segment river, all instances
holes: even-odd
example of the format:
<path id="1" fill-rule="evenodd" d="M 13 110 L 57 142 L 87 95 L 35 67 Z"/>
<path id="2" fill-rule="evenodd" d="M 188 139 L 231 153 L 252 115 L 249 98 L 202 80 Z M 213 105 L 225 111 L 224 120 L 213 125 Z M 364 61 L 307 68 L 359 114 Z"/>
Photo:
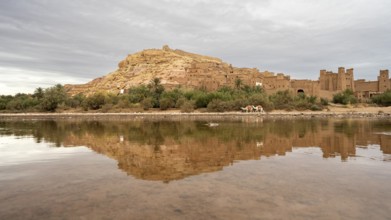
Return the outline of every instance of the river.
<path id="1" fill-rule="evenodd" d="M 379 120 L 341 119 L 317 119 L 285 120 L 269 119 L 254 123 L 221 121 L 211 124 L 204 121 L 161 122 L 153 121 L 70 121 L 62 120 L 40 121 L 0 121 L 0 219 L 390 219 L 391 212 L 391 121 L 386 119 Z"/>

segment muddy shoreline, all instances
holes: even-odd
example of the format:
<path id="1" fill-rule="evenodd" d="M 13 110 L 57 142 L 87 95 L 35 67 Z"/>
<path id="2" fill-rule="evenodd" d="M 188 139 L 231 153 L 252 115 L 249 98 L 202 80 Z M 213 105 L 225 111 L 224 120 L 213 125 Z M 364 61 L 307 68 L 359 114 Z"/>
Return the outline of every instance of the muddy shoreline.
<path id="1" fill-rule="evenodd" d="M 380 112 L 376 113 L 366 112 L 353 112 L 291 112 L 251 113 L 230 112 L 224 113 L 183 113 L 175 112 L 131 113 L 9 113 L 11 114 L 6 113 L 0 114 L 0 121 L 19 120 L 107 120 L 130 121 L 138 121 L 149 120 L 156 121 L 160 120 L 167 121 L 184 121 L 189 120 L 212 121 L 257 121 L 265 119 L 296 119 L 307 118 L 305 119 L 314 118 L 357 118 L 380 119 L 391 119 L 391 114 Z"/>

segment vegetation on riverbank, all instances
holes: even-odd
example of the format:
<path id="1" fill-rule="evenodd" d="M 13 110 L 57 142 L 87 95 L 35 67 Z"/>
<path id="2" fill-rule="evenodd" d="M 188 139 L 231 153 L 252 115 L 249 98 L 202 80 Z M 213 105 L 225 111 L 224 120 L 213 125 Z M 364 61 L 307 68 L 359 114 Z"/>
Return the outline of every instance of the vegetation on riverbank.
<path id="1" fill-rule="evenodd" d="M 128 109 L 135 109 L 139 111 L 151 109 L 158 109 L 162 110 L 173 109 L 180 109 L 181 112 L 191 112 L 197 109 L 204 109 L 209 112 L 241 111 L 241 107 L 252 105 L 262 105 L 265 111 L 280 110 L 311 110 L 316 111 L 324 109 L 328 104 L 328 100 L 302 94 L 294 95 L 287 90 L 278 92 L 268 96 L 261 87 L 257 87 L 243 86 L 240 81 L 237 82 L 235 88 L 223 87 L 215 91 L 209 92 L 203 89 L 193 90 L 183 89 L 179 87 L 171 90 L 165 90 L 161 84 L 160 79 L 155 78 L 147 85 L 142 85 L 131 88 L 124 94 L 116 94 L 100 92 L 87 97 L 82 94 L 79 94 L 72 97 L 68 96 L 63 86 L 58 85 L 45 89 L 37 88 L 33 94 L 17 94 L 13 96 L 0 96 L 0 111 L 5 112 L 38 112 L 73 111 L 85 111 L 116 112 Z M 355 104 L 357 100 L 349 89 L 334 96 L 333 102 L 344 104 Z M 382 95 L 376 96 L 373 100 L 374 103 L 384 106 L 391 106 L 391 91 L 388 91 Z"/>

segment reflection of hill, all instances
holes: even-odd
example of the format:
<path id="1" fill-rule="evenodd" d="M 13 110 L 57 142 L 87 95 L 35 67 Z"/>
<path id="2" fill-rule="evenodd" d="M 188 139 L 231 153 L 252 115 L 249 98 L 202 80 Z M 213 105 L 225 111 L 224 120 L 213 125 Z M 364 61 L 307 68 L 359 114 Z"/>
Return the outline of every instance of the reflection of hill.
<path id="1" fill-rule="evenodd" d="M 149 180 L 161 180 L 168 181 L 177 179 L 181 179 L 187 176 L 208 172 L 218 171 L 231 164 L 236 160 L 258 159 L 260 156 L 260 151 L 256 149 L 255 143 L 242 148 L 238 147 L 235 142 L 222 142 L 215 138 L 210 138 L 204 141 L 198 141 L 195 139 L 184 138 L 178 142 L 168 137 L 162 145 L 142 145 L 127 140 L 121 141 L 123 139 L 119 136 L 103 137 L 85 136 L 83 137 L 69 136 L 64 143 L 74 145 L 86 145 L 95 151 L 106 155 L 117 160 L 119 168 L 125 171 L 129 174 L 138 178 Z"/>
<path id="2" fill-rule="evenodd" d="M 199 122 L 132 122 L 128 123 L 108 122 L 56 122 L 52 121 L 30 122 L 0 122 L 1 134 L 28 135 L 33 135 L 37 141 L 46 141 L 56 143 L 57 146 L 77 146 L 84 145 L 99 153 L 106 155 L 118 161 L 118 167 L 133 176 L 140 179 L 170 181 L 201 173 L 218 171 L 238 160 L 258 159 L 263 156 L 284 155 L 295 147 L 320 147 L 325 158 L 340 156 L 342 160 L 346 160 L 349 156 L 355 156 L 356 150 L 356 145 L 365 146 L 372 144 L 379 144 L 383 153 L 391 153 L 391 136 L 381 134 L 386 130 L 391 130 L 390 122 L 346 120 L 307 120 L 293 121 L 287 120 L 285 121 L 266 121 L 262 123 L 222 123 L 218 128 L 210 128 Z"/>

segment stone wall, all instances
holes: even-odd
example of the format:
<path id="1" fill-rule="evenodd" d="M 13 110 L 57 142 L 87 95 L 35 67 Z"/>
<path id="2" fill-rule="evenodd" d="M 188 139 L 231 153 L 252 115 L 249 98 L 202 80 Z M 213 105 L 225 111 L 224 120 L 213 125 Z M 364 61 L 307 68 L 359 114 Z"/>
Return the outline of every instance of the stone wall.
<path id="1" fill-rule="evenodd" d="M 362 79 L 355 81 L 355 91 L 359 92 L 372 91 L 378 91 L 378 81 L 366 81 Z"/>
<path id="2" fill-rule="evenodd" d="M 291 84 L 291 89 L 293 93 L 297 94 L 298 93 L 303 93 L 307 95 L 316 96 L 320 96 L 320 91 L 319 81 L 305 80 L 292 80 L 290 86 Z"/>
<path id="3" fill-rule="evenodd" d="M 373 96 L 380 94 L 386 91 L 387 90 L 391 89 L 391 79 L 389 79 L 389 71 L 387 70 L 380 70 L 379 76 L 377 81 L 366 81 L 363 79 L 358 80 L 354 81 L 355 94 L 361 101 L 365 101 L 372 97 Z"/>

